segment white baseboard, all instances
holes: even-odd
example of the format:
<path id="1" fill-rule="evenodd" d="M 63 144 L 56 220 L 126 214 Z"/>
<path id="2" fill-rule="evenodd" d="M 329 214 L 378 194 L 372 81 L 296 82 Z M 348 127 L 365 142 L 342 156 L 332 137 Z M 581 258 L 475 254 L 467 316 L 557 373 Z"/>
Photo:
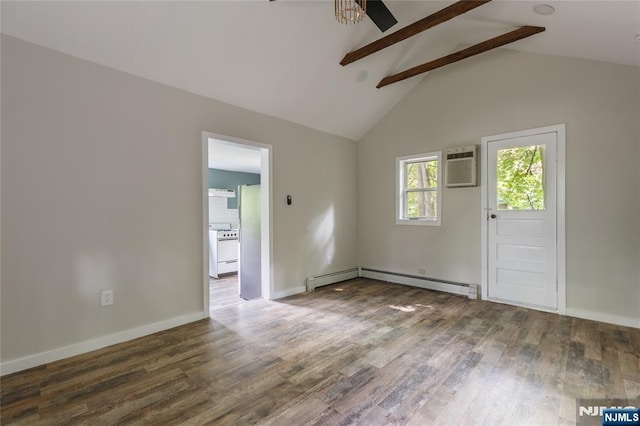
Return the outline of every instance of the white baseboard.
<path id="1" fill-rule="evenodd" d="M 271 296 L 271 300 L 281 299 L 282 298 L 305 292 L 306 288 L 303 286 L 293 288 L 273 293 Z"/>
<path id="2" fill-rule="evenodd" d="M 398 275 L 391 273 L 385 273 L 361 269 L 361 277 L 368 278 L 416 287 L 445 292 L 460 295 L 467 297 L 468 296 L 469 288 L 465 286 L 439 282 L 426 279 L 414 278 L 402 275 Z"/>
<path id="3" fill-rule="evenodd" d="M 569 316 L 601 322 L 629 327 L 640 328 L 640 318 L 636 318 L 598 312 L 567 307 L 566 315 Z"/>
<path id="4" fill-rule="evenodd" d="M 359 268 L 352 268 L 347 270 L 316 276 L 308 277 L 306 281 L 306 291 L 311 291 L 318 287 L 327 285 L 359 277 Z"/>
<path id="5" fill-rule="evenodd" d="M 189 314 L 115 333 L 97 338 L 84 341 L 67 346 L 28 356 L 0 363 L 0 376 L 24 370 L 52 362 L 67 358 L 138 338 L 196 321 L 209 317 L 209 312 L 195 312 Z"/>

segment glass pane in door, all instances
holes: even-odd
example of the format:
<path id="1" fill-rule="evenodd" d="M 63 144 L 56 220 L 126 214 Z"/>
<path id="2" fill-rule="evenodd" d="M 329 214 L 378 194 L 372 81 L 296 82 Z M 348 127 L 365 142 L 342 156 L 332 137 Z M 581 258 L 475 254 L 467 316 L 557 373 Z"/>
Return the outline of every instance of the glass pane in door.
<path id="1" fill-rule="evenodd" d="M 545 173 L 544 154 L 544 145 L 526 146 L 503 149 L 497 150 L 497 201 L 497 210 L 545 210 L 545 198 L 544 177 Z"/>

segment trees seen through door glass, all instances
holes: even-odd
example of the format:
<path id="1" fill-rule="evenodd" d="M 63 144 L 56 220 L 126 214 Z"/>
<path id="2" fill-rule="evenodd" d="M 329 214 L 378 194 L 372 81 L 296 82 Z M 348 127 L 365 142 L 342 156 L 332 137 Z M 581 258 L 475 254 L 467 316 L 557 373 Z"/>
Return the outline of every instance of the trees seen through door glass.
<path id="1" fill-rule="evenodd" d="M 544 176 L 545 172 L 544 157 L 544 144 L 503 149 L 497 150 L 497 210 L 545 210 L 544 189 Z"/>

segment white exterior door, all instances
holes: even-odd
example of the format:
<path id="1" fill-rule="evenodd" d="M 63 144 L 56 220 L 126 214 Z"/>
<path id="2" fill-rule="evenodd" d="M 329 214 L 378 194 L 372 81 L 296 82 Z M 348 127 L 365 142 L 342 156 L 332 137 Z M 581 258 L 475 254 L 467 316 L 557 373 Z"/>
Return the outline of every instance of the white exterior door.
<path id="1" fill-rule="evenodd" d="M 495 301 L 520 305 L 550 311 L 559 311 L 558 298 L 557 159 L 558 134 L 555 130 L 536 134 L 520 134 L 516 136 L 495 139 L 487 138 L 486 143 L 486 201 L 486 219 L 487 299 Z"/>

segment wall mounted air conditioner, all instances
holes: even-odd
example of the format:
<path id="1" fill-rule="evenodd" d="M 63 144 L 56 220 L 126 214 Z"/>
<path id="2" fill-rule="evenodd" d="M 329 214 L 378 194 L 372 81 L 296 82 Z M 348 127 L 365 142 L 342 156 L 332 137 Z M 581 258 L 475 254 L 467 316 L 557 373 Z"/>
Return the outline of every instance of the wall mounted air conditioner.
<path id="1" fill-rule="evenodd" d="M 446 187 L 456 187 L 477 186 L 477 177 L 478 173 L 477 168 L 478 146 L 473 144 L 472 146 L 458 147 L 445 150 L 445 183 Z"/>
<path id="2" fill-rule="evenodd" d="M 220 197 L 231 198 L 235 198 L 235 191 L 231 189 L 221 189 L 209 188 L 209 197 Z"/>

